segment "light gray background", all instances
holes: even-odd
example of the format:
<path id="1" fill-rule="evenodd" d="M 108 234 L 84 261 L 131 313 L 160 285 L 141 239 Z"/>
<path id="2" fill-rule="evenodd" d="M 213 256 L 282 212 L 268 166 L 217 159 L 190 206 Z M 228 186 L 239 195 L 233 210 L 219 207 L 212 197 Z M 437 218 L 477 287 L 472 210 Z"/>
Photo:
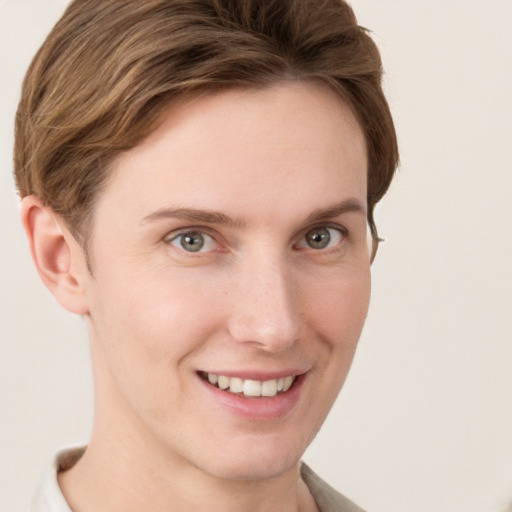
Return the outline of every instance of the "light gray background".
<path id="1" fill-rule="evenodd" d="M 379 209 L 378 223 L 385 240 L 373 269 L 374 287 L 370 314 L 349 380 L 324 428 L 305 458 L 324 478 L 372 512 L 503 512 L 512 500 L 512 207 L 509 202 L 512 191 L 512 0 L 352 0 L 360 22 L 373 30 L 387 69 L 386 90 L 395 116 L 403 163 L 391 191 Z M 63 312 L 37 278 L 30 260 L 18 218 L 18 207 L 11 176 L 12 126 L 21 80 L 31 58 L 67 3 L 63 0 L 0 0 L 0 257 L 1 511 L 21 511 L 54 452 L 62 446 L 87 441 L 92 415 L 91 384 L 86 334 L 81 320 Z"/>

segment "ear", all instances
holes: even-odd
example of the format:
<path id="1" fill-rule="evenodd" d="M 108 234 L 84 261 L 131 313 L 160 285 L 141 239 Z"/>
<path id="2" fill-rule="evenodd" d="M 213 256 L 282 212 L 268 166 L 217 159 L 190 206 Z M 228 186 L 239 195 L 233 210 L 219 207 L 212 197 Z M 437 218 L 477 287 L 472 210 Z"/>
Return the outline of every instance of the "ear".
<path id="1" fill-rule="evenodd" d="M 44 205 L 38 197 L 31 195 L 22 200 L 20 213 L 22 222 L 28 239 L 33 260 L 39 275 L 45 285 L 63 307 L 73 313 L 83 315 L 89 312 L 86 298 L 85 287 L 86 281 L 91 277 L 87 267 L 86 259 L 82 248 L 70 233 L 61 217 L 55 213 L 53 209 Z"/>

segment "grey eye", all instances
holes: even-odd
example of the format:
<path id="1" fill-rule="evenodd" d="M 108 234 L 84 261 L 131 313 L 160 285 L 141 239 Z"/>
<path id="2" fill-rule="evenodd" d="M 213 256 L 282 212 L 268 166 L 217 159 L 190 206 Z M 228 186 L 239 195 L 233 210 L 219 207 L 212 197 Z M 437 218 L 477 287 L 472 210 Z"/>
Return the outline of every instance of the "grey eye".
<path id="1" fill-rule="evenodd" d="M 191 231 L 178 234 L 178 235 L 171 239 L 169 243 L 173 246 L 188 252 L 198 252 L 212 249 L 215 244 L 214 240 L 207 234 L 197 231 Z"/>
<path id="2" fill-rule="evenodd" d="M 302 247 L 308 247 L 314 249 L 319 250 L 335 246 L 340 243 L 343 237 L 342 231 L 331 227 L 319 227 L 311 230 L 306 233 L 301 244 Z"/>

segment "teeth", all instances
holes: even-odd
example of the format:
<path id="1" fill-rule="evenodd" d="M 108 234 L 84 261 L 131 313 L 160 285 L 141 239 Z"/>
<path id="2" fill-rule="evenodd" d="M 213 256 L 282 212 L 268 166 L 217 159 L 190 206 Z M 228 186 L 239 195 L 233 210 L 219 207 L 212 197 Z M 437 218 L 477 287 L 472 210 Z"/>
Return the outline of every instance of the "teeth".
<path id="1" fill-rule="evenodd" d="M 262 385 L 260 381 L 252 380 L 245 380 L 243 383 L 243 394 L 246 396 L 261 396 L 261 389 Z"/>
<path id="2" fill-rule="evenodd" d="M 290 376 L 282 378 L 264 381 L 252 380 L 244 380 L 240 378 L 208 373 L 202 375 L 207 379 L 210 384 L 214 385 L 223 390 L 238 394 L 242 394 L 249 397 L 272 397 L 281 392 L 285 392 L 289 390 L 295 380 L 295 376 Z"/>
<path id="3" fill-rule="evenodd" d="M 292 377 L 286 377 L 284 380 L 283 388 L 283 392 L 286 392 L 291 386 L 294 380 L 294 378 Z"/>
<path id="4" fill-rule="evenodd" d="M 277 382 L 274 378 L 274 380 L 264 381 L 261 385 L 261 396 L 271 397 L 276 395 L 277 393 Z"/>
<path id="5" fill-rule="evenodd" d="M 230 392 L 235 393 L 241 393 L 243 389 L 244 385 L 244 381 L 242 379 L 238 378 L 231 378 L 229 388 Z"/>
<path id="6" fill-rule="evenodd" d="M 225 376 L 218 376 L 218 387 L 223 390 L 224 390 L 230 387 L 230 378 Z"/>

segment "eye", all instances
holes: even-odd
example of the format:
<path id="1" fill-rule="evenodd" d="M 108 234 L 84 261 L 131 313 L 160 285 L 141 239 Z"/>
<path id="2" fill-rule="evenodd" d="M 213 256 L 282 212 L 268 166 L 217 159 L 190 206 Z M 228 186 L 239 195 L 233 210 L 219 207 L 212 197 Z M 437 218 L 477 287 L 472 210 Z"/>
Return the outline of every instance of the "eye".
<path id="1" fill-rule="evenodd" d="M 210 236 L 205 233 L 198 231 L 187 231 L 179 234 L 170 239 L 168 243 L 184 251 L 193 253 L 210 251 L 214 249 L 216 244 L 215 240 Z"/>
<path id="2" fill-rule="evenodd" d="M 344 237 L 344 233 L 339 229 L 331 227 L 322 226 L 309 230 L 304 236 L 299 244 L 300 247 L 320 250 L 335 247 L 340 244 Z"/>

